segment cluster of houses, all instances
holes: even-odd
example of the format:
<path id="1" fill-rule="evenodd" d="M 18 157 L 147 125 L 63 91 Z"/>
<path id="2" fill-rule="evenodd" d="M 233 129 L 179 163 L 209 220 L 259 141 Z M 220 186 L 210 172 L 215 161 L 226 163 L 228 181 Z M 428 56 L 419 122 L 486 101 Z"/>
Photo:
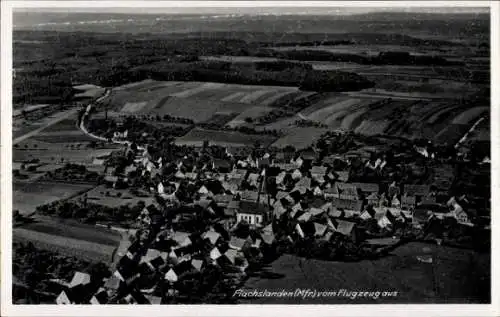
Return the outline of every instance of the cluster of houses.
<path id="1" fill-rule="evenodd" d="M 137 219 L 141 229 L 138 239 L 121 258 L 111 277 L 105 280 L 97 290 L 92 290 L 92 296 L 83 297 L 93 304 L 117 303 L 142 304 L 162 303 L 162 298 L 178 294 L 177 286 L 188 273 L 201 273 L 208 267 L 217 267 L 244 275 L 252 258 L 277 243 L 278 237 L 273 226 L 276 221 L 286 219 L 291 229 L 285 233 L 285 238 L 292 243 L 298 239 L 312 238 L 330 241 L 336 236 L 342 236 L 356 243 L 360 242 L 360 228 L 392 236 L 395 227 L 403 225 L 420 228 L 431 218 L 454 218 L 459 224 L 473 226 L 464 207 L 467 203 L 467 196 L 452 197 L 444 204 L 436 202 L 437 190 L 427 185 L 399 184 L 394 181 L 375 183 L 351 182 L 349 170 L 350 159 L 340 156 L 330 156 L 320 159 L 317 153 L 311 150 L 299 154 L 283 152 L 237 155 L 226 149 L 225 158 L 214 158 L 200 168 L 193 164 L 193 158 L 185 156 L 169 164 L 176 164 L 169 175 L 162 175 L 164 160 L 160 157 L 154 159 L 144 147 L 135 151 L 136 156 L 133 164 L 125 168 L 123 180 L 131 170 L 150 177 L 151 183 L 150 192 L 162 198 L 166 203 L 158 208 L 146 207 Z M 163 215 L 156 211 L 173 206 L 194 206 L 207 212 L 213 221 L 202 234 L 177 229 L 176 224 L 183 217 L 177 217 L 169 223 L 158 226 Z M 78 273 L 57 298 L 57 304 L 72 304 L 82 302 L 74 299 L 74 294 L 80 294 L 90 282 L 85 273 Z M 370 161 L 367 157 L 364 167 L 373 171 L 389 168 L 385 157 Z M 188 202 L 179 199 L 178 192 L 187 186 L 191 189 L 192 199 Z M 241 224 L 251 229 L 247 236 L 237 235 L 237 230 Z M 110 181 L 115 183 L 120 177 L 114 176 Z"/>

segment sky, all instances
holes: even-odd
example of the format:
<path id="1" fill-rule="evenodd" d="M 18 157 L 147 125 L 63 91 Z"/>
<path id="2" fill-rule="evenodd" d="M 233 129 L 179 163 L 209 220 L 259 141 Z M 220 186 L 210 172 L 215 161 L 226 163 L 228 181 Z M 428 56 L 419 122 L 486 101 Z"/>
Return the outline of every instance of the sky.
<path id="1" fill-rule="evenodd" d="M 74 7 L 70 8 L 30 8 L 24 9 L 18 8 L 14 10 L 17 12 L 67 12 L 120 13 L 145 14 L 260 14 L 264 13 L 271 14 L 330 14 L 334 15 L 343 14 L 347 15 L 352 14 L 360 14 L 372 12 L 407 12 L 414 13 L 418 12 L 439 13 L 488 13 L 490 8 L 480 7 L 383 7 L 308 7 L 304 8 L 290 7 L 205 7 L 186 8 L 174 7 L 150 8 L 121 8 L 117 7 L 113 8 L 95 8 L 83 7 L 77 8 Z"/>

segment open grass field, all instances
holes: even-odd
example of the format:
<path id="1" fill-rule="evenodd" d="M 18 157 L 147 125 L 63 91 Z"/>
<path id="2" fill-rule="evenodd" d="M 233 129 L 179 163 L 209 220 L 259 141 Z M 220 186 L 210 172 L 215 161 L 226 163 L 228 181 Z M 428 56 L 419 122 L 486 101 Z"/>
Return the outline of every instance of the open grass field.
<path id="1" fill-rule="evenodd" d="M 21 213 L 28 214 L 34 211 L 37 206 L 53 202 L 58 200 L 70 198 L 79 194 L 87 191 L 93 187 L 92 185 L 79 184 L 54 182 L 36 181 L 37 182 L 25 183 L 13 182 L 13 209 L 18 209 Z"/>
<path id="2" fill-rule="evenodd" d="M 482 115 L 488 113 L 489 109 L 489 107 L 474 107 L 464 111 L 458 115 L 453 119 L 452 124 L 469 124 L 473 123 L 473 121 L 477 119 Z"/>
<path id="3" fill-rule="evenodd" d="M 268 277 L 263 274 L 249 278 L 243 287 L 247 289 L 256 289 L 272 291 L 288 290 L 293 292 L 295 288 L 336 291 L 343 289 L 350 291 L 397 291 L 398 295 L 394 297 L 364 298 L 351 299 L 343 297 L 309 298 L 303 299 L 299 297 L 239 299 L 243 304 L 349 304 L 432 303 L 489 303 L 490 277 L 490 256 L 472 251 L 419 243 L 411 243 L 397 248 L 391 255 L 374 261 L 366 260 L 354 263 L 344 262 L 331 262 L 301 258 L 293 255 L 284 255 L 267 267 Z M 419 261 L 416 256 L 431 255 L 433 263 L 426 263 Z"/>
<path id="4" fill-rule="evenodd" d="M 80 258 L 86 259 L 90 261 L 102 261 L 106 263 L 111 263 L 115 251 L 118 245 L 118 241 L 115 246 L 103 244 L 51 234 L 41 232 L 22 228 L 13 228 L 13 240 L 21 242 L 32 242 L 37 248 L 45 249 Z"/>
<path id="5" fill-rule="evenodd" d="M 295 127 L 295 128 L 288 130 L 285 136 L 282 137 L 277 140 L 271 145 L 272 147 L 283 148 L 289 145 L 294 146 L 297 150 L 300 149 L 306 148 L 308 147 L 318 140 L 321 135 L 329 130 L 325 128 L 307 127 Z"/>
<path id="6" fill-rule="evenodd" d="M 45 221 L 45 219 L 41 221 L 22 225 L 22 228 L 28 230 L 43 233 L 54 235 L 61 237 L 82 240 L 108 246 L 116 246 L 119 242 L 121 238 L 120 234 L 114 231 L 109 230 L 105 228 L 82 224 L 70 223 L 55 221 Z"/>
<path id="7" fill-rule="evenodd" d="M 52 146 L 48 148 L 29 148 L 27 149 L 22 147 L 13 150 L 13 161 L 18 162 L 28 161 L 30 160 L 37 159 L 42 163 L 63 163 L 86 164 L 92 164 L 94 159 L 108 154 L 117 149 L 116 148 L 102 149 L 93 149 L 87 148 L 83 145 L 77 147 L 73 144 L 60 143 L 58 146 Z"/>
<path id="8" fill-rule="evenodd" d="M 155 201 L 154 197 L 137 197 L 133 195 L 127 190 L 123 189 L 124 190 L 119 189 L 107 188 L 103 185 L 100 185 L 86 192 L 88 202 L 94 204 L 106 206 L 111 207 L 118 207 L 126 205 L 135 206 L 139 201 L 143 200 L 147 206 Z M 80 196 L 74 198 L 74 200 L 78 200 L 82 197 Z M 109 195 L 108 197 L 107 192 Z"/>
<path id="9" fill-rule="evenodd" d="M 233 128 L 236 127 L 243 125 L 246 123 L 246 119 L 248 118 L 252 120 L 259 117 L 263 116 L 272 111 L 272 107 L 255 106 L 253 107 L 248 109 L 242 112 L 229 122 L 228 121 L 227 125 Z"/>
<path id="10" fill-rule="evenodd" d="M 176 139 L 175 143 L 179 145 L 202 146 L 205 140 L 209 141 L 210 144 L 222 146 L 239 147 L 253 146 L 258 141 L 262 146 L 266 147 L 275 141 L 275 137 L 264 135 L 249 135 L 234 131 L 220 131 L 206 130 L 198 128 L 195 128 L 182 137 Z"/>

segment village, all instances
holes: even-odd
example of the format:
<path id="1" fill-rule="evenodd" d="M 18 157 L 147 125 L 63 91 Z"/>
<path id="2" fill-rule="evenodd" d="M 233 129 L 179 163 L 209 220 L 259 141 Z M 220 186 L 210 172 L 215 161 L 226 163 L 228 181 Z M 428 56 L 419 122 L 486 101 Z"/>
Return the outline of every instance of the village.
<path id="1" fill-rule="evenodd" d="M 167 147 L 161 149 L 126 141 L 124 150 L 112 154 L 107 160 L 103 183 L 110 188 L 124 188 L 155 197 L 154 202 L 131 214 L 128 230 L 131 234 L 130 245 L 117 254 L 119 259 L 111 266 L 112 275 L 96 283 L 88 273 L 77 272 L 69 283 L 58 281 L 61 290 L 56 300 L 57 304 L 100 304 L 115 303 L 144 304 L 202 302 L 212 295 L 216 302 L 229 303 L 234 290 L 251 274 L 283 253 L 293 253 L 301 256 L 338 261 L 356 261 L 383 256 L 405 242 L 417 240 L 440 244 L 461 245 L 472 248 L 484 242 L 474 241 L 479 232 L 489 229 L 484 214 L 477 209 L 477 199 L 464 191 L 450 196 L 454 176 L 449 161 L 458 159 L 445 156 L 431 145 L 408 146 L 405 153 L 391 153 L 366 146 L 340 154 L 331 154 L 332 145 L 345 143 L 352 135 L 343 131 L 328 132 L 313 148 L 302 151 L 272 151 L 256 146 L 252 148 L 235 148 L 212 146 L 208 140 L 200 147 L 189 147 L 166 141 Z M 438 173 L 431 173 L 432 183 L 412 184 L 412 170 L 418 170 L 431 165 Z M 114 133 L 113 141 L 124 143 L 128 133 L 122 129 Z M 88 207 L 92 198 L 85 196 L 77 203 Z M 488 164 L 487 159 L 475 164 Z"/>

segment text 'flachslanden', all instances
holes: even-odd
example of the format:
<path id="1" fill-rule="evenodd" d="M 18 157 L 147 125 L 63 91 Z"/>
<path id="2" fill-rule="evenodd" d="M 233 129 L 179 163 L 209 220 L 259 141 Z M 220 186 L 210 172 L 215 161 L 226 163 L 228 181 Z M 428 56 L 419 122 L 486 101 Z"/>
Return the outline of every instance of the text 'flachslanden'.
<path id="1" fill-rule="evenodd" d="M 316 298 L 337 297 L 348 298 L 354 300 L 358 298 L 364 298 L 377 299 L 383 297 L 398 297 L 398 291 L 356 291 L 344 289 L 335 290 L 311 289 L 302 289 L 298 288 L 294 290 L 289 290 L 283 289 L 279 290 L 255 289 L 238 289 L 234 292 L 233 297 L 251 298 L 268 297 L 284 298 L 285 297 L 304 298 L 302 299 L 311 298 Z"/>

